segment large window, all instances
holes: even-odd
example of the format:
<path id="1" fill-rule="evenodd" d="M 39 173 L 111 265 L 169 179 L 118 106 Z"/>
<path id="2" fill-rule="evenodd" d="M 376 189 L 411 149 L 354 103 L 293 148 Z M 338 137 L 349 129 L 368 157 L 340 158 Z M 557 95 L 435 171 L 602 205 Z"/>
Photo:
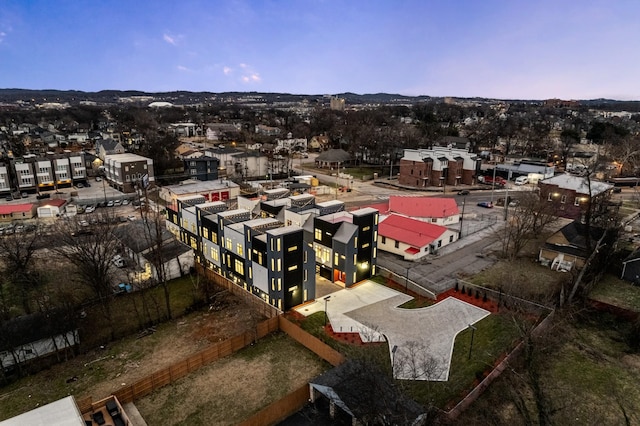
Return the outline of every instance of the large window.
<path id="1" fill-rule="evenodd" d="M 236 273 L 241 274 L 239 275 L 244 275 L 244 263 L 240 260 L 236 259 L 235 262 L 235 269 Z"/>

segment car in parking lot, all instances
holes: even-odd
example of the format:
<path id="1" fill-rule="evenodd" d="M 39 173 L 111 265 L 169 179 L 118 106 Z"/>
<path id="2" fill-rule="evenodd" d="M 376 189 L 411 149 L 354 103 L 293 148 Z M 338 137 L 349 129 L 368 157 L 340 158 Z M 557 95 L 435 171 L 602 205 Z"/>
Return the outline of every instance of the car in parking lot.
<path id="1" fill-rule="evenodd" d="M 459 191 L 458 191 L 457 195 L 465 196 L 470 194 L 471 193 L 467 190 L 461 190 Z"/>
<path id="2" fill-rule="evenodd" d="M 482 201 L 477 203 L 477 206 L 485 208 L 493 208 L 493 203 L 489 201 Z"/>
<path id="3" fill-rule="evenodd" d="M 114 206 L 114 202 L 115 201 L 111 200 L 107 202 L 106 206 L 108 207 L 112 207 Z"/>
<path id="4" fill-rule="evenodd" d="M 96 183 L 97 182 L 101 182 L 102 180 L 102 178 L 98 176 L 98 177 L 95 178 Z"/>
<path id="5" fill-rule="evenodd" d="M 114 202 L 114 206 L 117 207 L 122 205 L 122 200 L 115 200 Z"/>
<path id="6" fill-rule="evenodd" d="M 88 181 L 84 183 L 84 186 L 87 187 L 91 187 L 91 185 Z"/>
<path id="7" fill-rule="evenodd" d="M 125 199 L 122 201 L 122 205 L 125 206 L 130 204 L 130 200 L 129 199 Z"/>
<path id="8" fill-rule="evenodd" d="M 41 193 L 37 195 L 36 198 L 40 200 L 41 199 L 46 199 L 50 198 L 50 194 L 48 193 Z"/>
<path id="9" fill-rule="evenodd" d="M 80 182 L 76 184 L 76 187 L 78 188 L 82 188 L 85 186 Z"/>

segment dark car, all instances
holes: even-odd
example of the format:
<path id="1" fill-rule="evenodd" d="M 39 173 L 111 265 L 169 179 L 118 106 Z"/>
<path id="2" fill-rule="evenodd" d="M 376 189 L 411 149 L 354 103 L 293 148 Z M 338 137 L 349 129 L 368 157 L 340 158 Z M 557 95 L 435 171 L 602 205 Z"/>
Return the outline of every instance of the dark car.
<path id="1" fill-rule="evenodd" d="M 484 208 L 493 208 L 493 204 L 494 203 L 485 201 L 483 202 L 478 202 L 477 205 Z"/>
<path id="2" fill-rule="evenodd" d="M 39 199 L 46 199 L 50 198 L 50 194 L 48 193 L 41 193 L 43 194 L 38 194 L 36 198 Z"/>
<path id="3" fill-rule="evenodd" d="M 612 192 L 615 193 L 620 193 L 622 192 L 622 188 L 620 187 L 614 187 Z"/>
<path id="4" fill-rule="evenodd" d="M 467 190 L 459 190 L 457 194 L 462 196 L 466 196 L 470 194 L 471 193 Z"/>

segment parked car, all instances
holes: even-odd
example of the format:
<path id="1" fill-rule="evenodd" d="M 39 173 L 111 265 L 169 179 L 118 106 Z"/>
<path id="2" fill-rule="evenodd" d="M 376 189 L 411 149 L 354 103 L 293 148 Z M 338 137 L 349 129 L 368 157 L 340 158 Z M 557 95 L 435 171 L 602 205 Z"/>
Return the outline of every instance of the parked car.
<path id="1" fill-rule="evenodd" d="M 114 206 L 114 202 L 115 201 L 111 200 L 107 202 L 106 206 L 108 207 L 112 207 Z"/>
<path id="2" fill-rule="evenodd" d="M 48 193 L 39 193 L 36 198 L 40 200 L 41 199 L 46 199 L 50 198 L 50 194 Z"/>
<path id="3" fill-rule="evenodd" d="M 21 197 L 24 198 L 28 198 L 29 194 L 25 192 L 22 192 Z"/>
<path id="4" fill-rule="evenodd" d="M 126 199 L 125 198 L 122 202 L 122 205 L 125 206 L 130 204 L 130 200 Z"/>
<path id="5" fill-rule="evenodd" d="M 84 186 L 87 187 L 91 187 L 91 185 L 88 181 L 84 183 Z"/>
<path id="6" fill-rule="evenodd" d="M 98 177 L 95 178 L 96 183 L 97 182 L 101 182 L 102 180 L 102 178 L 98 176 Z"/>
<path id="7" fill-rule="evenodd" d="M 119 295 L 132 292 L 133 288 L 131 284 L 129 283 L 122 282 L 115 286 L 114 285 L 113 291 L 114 295 Z"/>
<path id="8" fill-rule="evenodd" d="M 121 206 L 122 204 L 122 200 L 115 200 L 113 205 L 116 207 Z"/>
<path id="9" fill-rule="evenodd" d="M 76 187 L 78 188 L 82 188 L 85 186 L 80 182 L 76 184 Z"/>
<path id="10" fill-rule="evenodd" d="M 493 208 L 493 203 L 489 201 L 484 201 L 482 202 L 478 202 L 477 205 L 484 208 Z"/>
<path id="11" fill-rule="evenodd" d="M 622 188 L 620 187 L 614 187 L 612 192 L 615 193 L 620 193 L 622 192 Z"/>
<path id="12" fill-rule="evenodd" d="M 457 194 L 461 196 L 466 196 L 470 194 L 471 193 L 467 190 L 459 190 Z"/>
<path id="13" fill-rule="evenodd" d="M 525 185 L 529 183 L 529 180 L 527 176 L 520 176 L 516 178 L 514 182 L 517 185 Z"/>

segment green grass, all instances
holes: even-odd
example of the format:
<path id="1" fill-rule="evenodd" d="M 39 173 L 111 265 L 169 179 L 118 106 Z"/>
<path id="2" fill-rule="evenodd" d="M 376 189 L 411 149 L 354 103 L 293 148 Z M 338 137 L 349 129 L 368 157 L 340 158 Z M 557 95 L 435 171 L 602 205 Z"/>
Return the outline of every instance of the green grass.
<path id="1" fill-rule="evenodd" d="M 419 381 L 413 382 L 397 381 L 398 385 L 405 389 L 408 395 L 425 406 L 436 406 L 444 409 L 450 401 L 457 402 L 464 393 L 471 390 L 477 377 L 482 377 L 483 373 L 488 372 L 498 360 L 515 346 L 520 335 L 510 314 L 492 314 L 476 324 L 471 360 L 468 360 L 471 332 L 467 329 L 458 334 L 455 341 L 449 380 L 445 382 L 433 382 Z M 318 312 L 309 316 L 299 324 L 302 328 L 342 353 L 349 358 L 354 357 L 362 359 L 374 360 L 382 369 L 390 371 L 388 348 L 385 344 L 371 344 L 360 346 L 347 345 L 333 339 L 324 332 L 324 312 Z"/>
<path id="2" fill-rule="evenodd" d="M 408 394 L 418 402 L 426 406 L 434 406 L 446 409 L 449 403 L 455 403 L 467 392 L 473 388 L 475 379 L 481 379 L 484 373 L 490 371 L 498 360 L 515 346 L 520 336 L 510 315 L 492 314 L 475 324 L 474 337 L 470 360 L 469 351 L 471 340 L 471 330 L 467 329 L 458 334 L 455 341 L 450 370 L 449 380 L 445 382 L 436 382 L 418 381 L 405 384 Z"/>
<path id="3" fill-rule="evenodd" d="M 122 295 L 114 298 L 111 302 L 112 321 L 114 328 L 114 337 L 119 338 L 132 334 L 151 324 L 155 324 L 162 320 L 166 317 L 166 309 L 163 286 L 157 286 L 150 289 Z M 111 341 L 111 331 L 108 320 L 100 307 L 95 306 L 84 310 L 88 316 L 83 321 L 80 329 L 82 346 L 85 350 Z M 194 303 L 193 285 L 189 276 L 174 279 L 168 283 L 172 316 L 178 318 L 185 314 Z"/>
<path id="4" fill-rule="evenodd" d="M 612 275 L 605 275 L 594 287 L 590 293 L 588 298 L 598 301 L 606 303 L 636 312 L 640 312 L 640 287 L 635 286 L 625 281 L 619 279 Z"/>

